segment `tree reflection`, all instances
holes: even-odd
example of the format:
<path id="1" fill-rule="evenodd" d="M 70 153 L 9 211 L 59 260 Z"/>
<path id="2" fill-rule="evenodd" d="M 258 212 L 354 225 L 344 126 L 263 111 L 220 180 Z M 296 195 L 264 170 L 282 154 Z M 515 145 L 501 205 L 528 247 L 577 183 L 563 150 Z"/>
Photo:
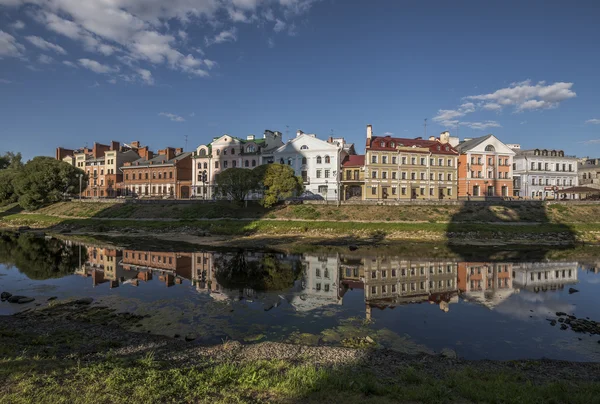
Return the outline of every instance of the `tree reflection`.
<path id="1" fill-rule="evenodd" d="M 229 289 L 240 289 L 249 288 L 258 291 L 267 291 L 286 290 L 292 288 L 295 281 L 299 279 L 302 272 L 299 262 L 284 261 L 280 260 L 273 254 L 262 254 L 259 257 L 249 256 L 242 251 L 232 254 L 223 254 L 215 258 L 214 264 L 216 281 L 224 288 Z"/>
<path id="2" fill-rule="evenodd" d="M 23 273 L 32 280 L 42 280 L 52 278 L 59 278 L 73 273 L 79 264 L 87 261 L 87 250 L 74 245 L 68 245 L 62 241 L 54 238 L 48 240 L 31 234 L 0 233 L 0 263 L 17 267 L 19 271 Z"/>

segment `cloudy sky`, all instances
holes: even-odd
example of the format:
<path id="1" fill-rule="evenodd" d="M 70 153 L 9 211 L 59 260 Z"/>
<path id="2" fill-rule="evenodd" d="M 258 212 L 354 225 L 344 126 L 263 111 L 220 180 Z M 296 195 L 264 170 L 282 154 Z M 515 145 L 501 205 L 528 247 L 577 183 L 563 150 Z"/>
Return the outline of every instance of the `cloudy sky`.
<path id="1" fill-rule="evenodd" d="M 373 123 L 375 133 L 406 137 L 423 136 L 426 117 L 428 136 L 447 129 L 463 138 L 493 133 L 507 143 L 520 143 L 525 147 L 563 148 L 569 154 L 600 156 L 600 86 L 598 45 L 600 8 L 595 1 L 578 1 L 576 6 L 564 1 L 489 1 L 273 0 L 0 0 L 0 151 L 22 151 L 26 157 L 52 155 L 57 145 L 74 148 L 99 142 L 138 140 L 155 148 L 186 145 L 190 149 L 224 133 L 242 137 L 272 129 L 293 135 L 298 128 L 325 138 L 332 133 L 348 138 L 364 150 L 365 126 Z"/>

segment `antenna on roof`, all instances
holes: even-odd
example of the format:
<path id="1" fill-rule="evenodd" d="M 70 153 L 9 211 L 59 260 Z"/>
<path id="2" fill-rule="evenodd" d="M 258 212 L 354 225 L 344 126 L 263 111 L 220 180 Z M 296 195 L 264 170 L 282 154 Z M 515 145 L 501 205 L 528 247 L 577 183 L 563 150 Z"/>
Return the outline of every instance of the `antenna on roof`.
<path id="1" fill-rule="evenodd" d="M 460 123 L 458 120 L 456 127 L 456 137 L 459 137 L 459 129 Z"/>
<path id="2" fill-rule="evenodd" d="M 289 138 L 289 125 L 286 125 L 286 138 L 290 139 Z"/>
<path id="3" fill-rule="evenodd" d="M 184 151 L 187 150 L 188 136 L 189 135 L 185 135 L 185 147 Z"/>
<path id="4" fill-rule="evenodd" d="M 424 121 L 424 139 L 427 139 L 427 118 L 425 118 Z"/>

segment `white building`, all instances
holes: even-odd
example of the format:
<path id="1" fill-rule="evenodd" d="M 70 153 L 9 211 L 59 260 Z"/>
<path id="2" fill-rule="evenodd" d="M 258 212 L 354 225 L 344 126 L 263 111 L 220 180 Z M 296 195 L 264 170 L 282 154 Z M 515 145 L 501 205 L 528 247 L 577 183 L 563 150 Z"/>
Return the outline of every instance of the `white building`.
<path id="1" fill-rule="evenodd" d="M 306 191 L 320 196 L 325 200 L 338 200 L 340 191 L 340 164 L 346 156 L 355 152 L 352 144 L 346 144 L 343 138 L 331 138 L 327 141 L 318 139 L 315 134 L 308 134 L 298 131 L 296 137 L 277 149 L 274 153 L 274 162 L 291 166 L 294 170 L 296 175 L 302 177 Z"/>
<path id="2" fill-rule="evenodd" d="M 342 289 L 341 286 L 339 269 L 340 267 L 340 260 L 337 254 L 316 255 L 312 254 L 305 254 L 302 258 L 302 263 L 304 267 L 303 278 L 301 282 L 301 290 L 287 298 L 290 304 L 298 311 L 308 311 L 328 305 L 341 305 L 343 300 L 341 294 Z"/>
<path id="3" fill-rule="evenodd" d="M 574 284 L 578 282 L 578 262 L 526 262 L 513 265 L 513 286 L 517 289 L 522 289 L 531 290 L 535 292 L 551 290 L 563 289 L 565 285 Z"/>
<path id="4" fill-rule="evenodd" d="M 202 199 L 213 199 L 215 195 L 214 188 L 216 175 L 229 168 L 245 168 L 252 169 L 259 165 L 273 162 L 273 152 L 283 144 L 281 132 L 266 130 L 261 139 L 253 135 L 248 135 L 246 140 L 226 134 L 219 137 L 215 137 L 211 143 L 198 146 L 193 156 L 192 197 Z"/>
<path id="5" fill-rule="evenodd" d="M 576 194 L 565 195 L 561 190 L 578 185 L 578 159 L 574 156 L 565 156 L 564 151 L 560 150 L 535 149 L 527 150 L 513 149 L 516 153 L 513 164 L 514 190 L 515 195 L 528 199 L 534 199 L 541 200 L 550 199 L 577 198 Z"/>

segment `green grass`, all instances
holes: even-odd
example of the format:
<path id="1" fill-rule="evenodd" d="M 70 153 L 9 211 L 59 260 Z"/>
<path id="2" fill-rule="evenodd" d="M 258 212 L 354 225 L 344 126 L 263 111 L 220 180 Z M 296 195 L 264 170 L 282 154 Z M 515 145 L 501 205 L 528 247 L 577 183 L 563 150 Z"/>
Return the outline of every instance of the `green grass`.
<path id="1" fill-rule="evenodd" d="M 260 360 L 249 363 L 207 362 L 199 366 L 173 366 L 155 360 L 150 353 L 139 359 L 110 358 L 93 364 L 68 361 L 55 361 L 39 358 L 29 359 L 22 358 L 0 360 L 0 391 L 4 402 L 17 403 L 41 402 L 114 403 L 217 402 L 227 403 L 244 402 L 344 402 L 352 403 L 375 402 L 420 402 L 429 403 L 452 402 L 537 403 L 592 403 L 600 394 L 600 384 L 577 381 L 532 384 L 517 372 L 482 372 L 469 369 L 448 373 L 441 377 L 431 377 L 426 372 L 410 367 L 382 377 L 359 367 L 322 368 L 309 364 L 294 364 L 279 360 Z"/>

